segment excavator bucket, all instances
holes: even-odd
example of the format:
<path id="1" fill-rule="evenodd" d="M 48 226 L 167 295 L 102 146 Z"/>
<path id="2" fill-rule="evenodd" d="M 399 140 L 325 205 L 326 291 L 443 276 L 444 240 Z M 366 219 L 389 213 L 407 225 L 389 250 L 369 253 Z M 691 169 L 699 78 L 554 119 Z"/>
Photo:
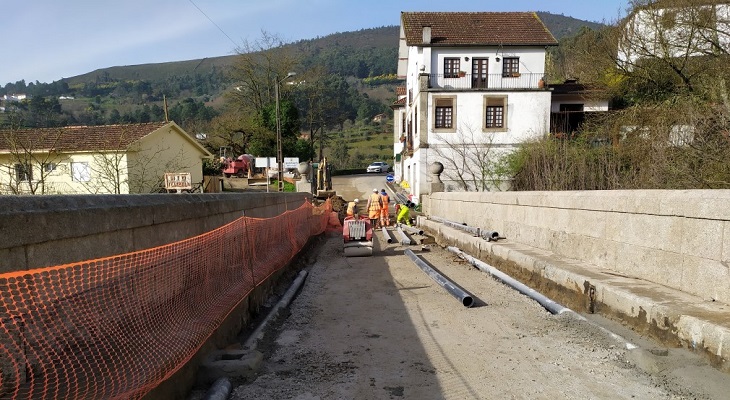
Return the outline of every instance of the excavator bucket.
<path id="1" fill-rule="evenodd" d="M 350 257 L 373 256 L 372 228 L 369 220 L 365 217 L 358 218 L 350 217 L 346 217 L 343 223 L 344 256 Z"/>

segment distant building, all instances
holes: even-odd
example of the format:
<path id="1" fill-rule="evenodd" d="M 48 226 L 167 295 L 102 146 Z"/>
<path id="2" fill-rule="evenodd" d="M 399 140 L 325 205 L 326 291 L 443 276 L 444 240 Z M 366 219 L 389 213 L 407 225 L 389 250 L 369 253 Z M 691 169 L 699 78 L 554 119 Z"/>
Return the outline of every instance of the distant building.
<path id="1" fill-rule="evenodd" d="M 113 194 L 146 193 L 159 191 L 162 186 L 165 173 L 190 173 L 193 183 L 203 182 L 202 165 L 203 159 L 214 158 L 211 154 L 174 122 L 158 122 L 154 123 L 98 126 L 77 126 L 71 127 L 15 130 L 0 130 L 0 194 Z"/>
<path id="2" fill-rule="evenodd" d="M 18 102 L 24 100 L 25 100 L 29 97 L 25 94 L 13 94 L 9 95 L 4 95 L 2 99 L 6 101 L 13 102 Z"/>
<path id="3" fill-rule="evenodd" d="M 380 122 L 386 119 L 387 118 L 386 114 L 382 114 L 382 113 L 373 117 L 372 121 L 375 122 Z"/>

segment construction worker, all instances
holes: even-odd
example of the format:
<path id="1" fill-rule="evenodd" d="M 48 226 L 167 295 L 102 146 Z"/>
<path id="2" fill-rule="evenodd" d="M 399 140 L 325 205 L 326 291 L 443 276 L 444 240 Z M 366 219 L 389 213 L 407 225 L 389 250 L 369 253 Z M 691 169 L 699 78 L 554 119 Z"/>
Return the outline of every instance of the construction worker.
<path id="1" fill-rule="evenodd" d="M 367 207 L 368 213 L 368 217 L 370 220 L 372 228 L 377 228 L 378 222 L 380 218 L 382 206 L 382 199 L 379 193 L 376 187 L 368 199 Z"/>
<path id="2" fill-rule="evenodd" d="M 380 221 L 380 226 L 382 227 L 390 225 L 389 212 L 389 196 L 384 188 L 382 188 L 380 194 L 382 201 L 382 205 Z"/>
<path id="3" fill-rule="evenodd" d="M 416 206 L 408 200 L 405 205 L 400 208 L 398 213 L 396 222 L 399 224 L 406 223 L 408 226 L 412 226 L 410 218 L 410 209 Z"/>
<path id="4" fill-rule="evenodd" d="M 357 209 L 359 201 L 357 198 L 352 201 L 348 203 L 347 209 L 346 213 L 348 217 L 353 217 L 358 214 L 358 209 Z"/>

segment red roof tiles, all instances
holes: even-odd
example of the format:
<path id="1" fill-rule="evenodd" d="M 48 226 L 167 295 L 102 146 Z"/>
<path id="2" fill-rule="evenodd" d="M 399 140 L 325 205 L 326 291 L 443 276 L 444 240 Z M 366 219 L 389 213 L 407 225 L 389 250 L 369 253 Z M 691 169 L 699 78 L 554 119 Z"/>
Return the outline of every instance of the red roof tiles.
<path id="1" fill-rule="evenodd" d="M 468 46 L 481 45 L 538 46 L 557 45 L 557 41 L 534 12 L 401 12 L 401 23 L 404 29 L 407 46 L 423 45 L 428 46 Z M 431 26 L 431 43 L 423 43 L 423 28 Z"/>
<path id="2" fill-rule="evenodd" d="M 79 126 L 14 130 L 0 130 L 0 151 L 7 151 L 19 148 L 25 148 L 29 150 L 53 150 L 61 152 L 73 152 L 111 150 L 126 150 L 130 145 L 167 124 L 166 122 L 153 122 L 153 123 L 119 125 L 91 126 Z"/>

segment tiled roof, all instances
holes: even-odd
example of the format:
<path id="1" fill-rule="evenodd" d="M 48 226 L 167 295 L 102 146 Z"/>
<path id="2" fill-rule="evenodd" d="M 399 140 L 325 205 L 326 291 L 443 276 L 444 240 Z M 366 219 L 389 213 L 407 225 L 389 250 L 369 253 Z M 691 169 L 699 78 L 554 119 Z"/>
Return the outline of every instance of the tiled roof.
<path id="1" fill-rule="evenodd" d="M 401 23 L 405 32 L 407 46 L 423 45 L 423 27 L 431 26 L 431 43 L 425 45 L 438 46 L 509 45 L 528 45 L 532 46 L 557 45 L 557 41 L 534 12 L 401 12 Z"/>
<path id="2" fill-rule="evenodd" d="M 395 101 L 391 106 L 391 108 L 398 108 L 406 105 L 406 96 Z"/>
<path id="3" fill-rule="evenodd" d="M 397 86 L 396 89 L 396 95 L 398 96 L 402 96 L 406 95 L 406 86 Z"/>
<path id="4" fill-rule="evenodd" d="M 8 151 L 14 148 L 27 148 L 33 150 L 55 150 L 61 152 L 73 152 L 111 150 L 126 150 L 130 145 L 167 124 L 166 122 L 155 122 L 151 123 L 96 126 L 77 126 L 53 128 L 26 129 L 18 130 L 0 130 L 0 151 Z M 12 142 L 16 142 L 19 146 L 13 146 Z"/>

